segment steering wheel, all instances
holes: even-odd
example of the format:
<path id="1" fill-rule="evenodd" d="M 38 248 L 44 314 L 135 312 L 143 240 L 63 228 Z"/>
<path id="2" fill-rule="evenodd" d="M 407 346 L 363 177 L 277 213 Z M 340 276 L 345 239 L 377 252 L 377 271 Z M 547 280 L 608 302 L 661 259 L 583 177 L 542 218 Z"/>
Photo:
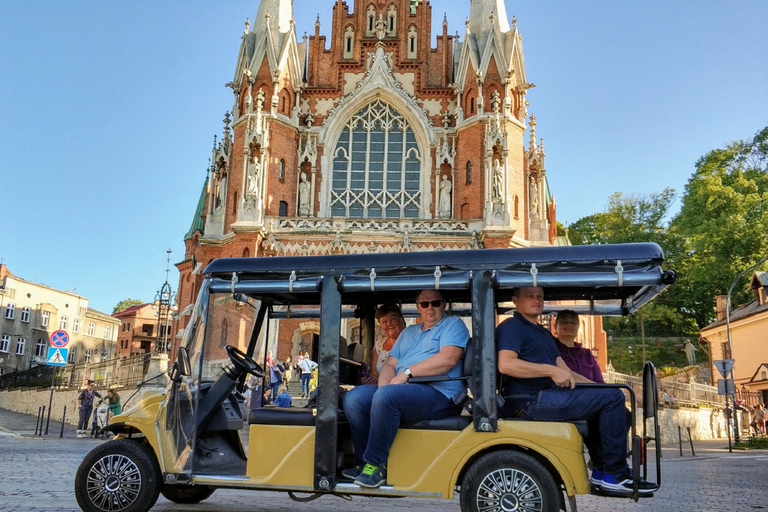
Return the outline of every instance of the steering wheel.
<path id="1" fill-rule="evenodd" d="M 264 371 L 261 366 L 257 363 L 249 356 L 234 346 L 228 344 L 225 349 L 233 365 L 235 366 L 236 370 L 242 373 L 249 373 L 261 379 L 264 375 Z"/>

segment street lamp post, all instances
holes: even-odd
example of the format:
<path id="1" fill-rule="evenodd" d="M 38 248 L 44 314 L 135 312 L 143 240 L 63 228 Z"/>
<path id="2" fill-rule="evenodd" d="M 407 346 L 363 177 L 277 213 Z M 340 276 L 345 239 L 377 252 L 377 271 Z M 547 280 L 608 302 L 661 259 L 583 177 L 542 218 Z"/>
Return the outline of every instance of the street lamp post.
<path id="1" fill-rule="evenodd" d="M 167 259 L 166 278 L 165 282 L 157 293 L 152 307 L 157 310 L 158 321 L 157 338 L 154 351 L 157 353 L 167 353 L 168 349 L 168 340 L 172 315 L 172 306 L 175 296 L 168 281 L 168 276 L 170 264 L 170 256 L 171 252 L 170 248 L 167 252 L 168 256 Z"/>
<path id="2" fill-rule="evenodd" d="M 735 359 L 732 348 L 732 344 L 730 328 L 730 313 L 731 295 L 736 285 L 743 275 L 757 267 L 768 260 L 768 257 L 764 257 L 759 261 L 741 272 L 732 283 L 728 290 L 726 304 L 726 331 L 729 355 L 730 359 Z M 739 443 L 738 410 L 737 412 L 735 393 L 732 398 L 733 408 L 733 420 L 734 442 Z M 735 381 L 734 377 L 733 366 L 731 369 L 731 379 Z"/>

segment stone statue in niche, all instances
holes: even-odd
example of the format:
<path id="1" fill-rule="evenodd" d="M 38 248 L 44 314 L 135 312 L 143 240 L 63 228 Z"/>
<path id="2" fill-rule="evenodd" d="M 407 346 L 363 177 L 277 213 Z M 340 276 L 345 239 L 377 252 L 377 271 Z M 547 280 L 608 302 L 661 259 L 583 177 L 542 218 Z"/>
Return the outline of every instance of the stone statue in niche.
<path id="1" fill-rule="evenodd" d="M 536 178 L 531 175 L 529 183 L 529 189 L 530 213 L 533 214 L 537 214 L 538 212 L 539 199 L 538 198 L 538 186 L 536 182 Z"/>
<path id="2" fill-rule="evenodd" d="M 439 218 L 451 218 L 451 207 L 452 203 L 451 198 L 452 185 L 447 175 L 442 175 L 442 180 L 440 184 L 439 205 Z"/>
<path id="3" fill-rule="evenodd" d="M 492 175 L 493 179 L 492 184 L 492 196 L 495 198 L 502 198 L 502 182 L 503 178 L 502 171 L 500 163 L 498 159 L 494 159 L 492 170 Z"/>
<path id="4" fill-rule="evenodd" d="M 310 216 L 310 185 L 307 176 L 305 172 L 301 172 L 300 177 L 300 181 L 298 186 L 299 204 L 299 208 L 298 212 L 299 216 Z"/>
<path id="5" fill-rule="evenodd" d="M 255 198 L 258 194 L 258 182 L 260 171 L 260 163 L 258 157 L 254 157 L 251 161 L 248 167 L 247 176 L 246 198 Z"/>
<path id="6" fill-rule="evenodd" d="M 214 205 L 214 213 L 220 212 L 223 206 L 223 203 L 226 196 L 226 191 L 227 177 L 224 173 L 220 179 L 219 178 Z"/>

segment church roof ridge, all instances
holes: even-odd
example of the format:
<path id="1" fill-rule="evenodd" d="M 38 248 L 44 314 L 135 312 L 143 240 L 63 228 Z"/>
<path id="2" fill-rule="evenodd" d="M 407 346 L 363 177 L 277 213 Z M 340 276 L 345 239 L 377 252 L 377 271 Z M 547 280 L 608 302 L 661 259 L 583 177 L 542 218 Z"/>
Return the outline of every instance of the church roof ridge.
<path id="1" fill-rule="evenodd" d="M 191 239 L 196 231 L 204 232 L 205 221 L 203 217 L 204 213 L 207 196 L 209 180 L 209 177 L 206 177 L 198 202 L 193 220 L 190 228 L 184 238 L 185 241 Z"/>

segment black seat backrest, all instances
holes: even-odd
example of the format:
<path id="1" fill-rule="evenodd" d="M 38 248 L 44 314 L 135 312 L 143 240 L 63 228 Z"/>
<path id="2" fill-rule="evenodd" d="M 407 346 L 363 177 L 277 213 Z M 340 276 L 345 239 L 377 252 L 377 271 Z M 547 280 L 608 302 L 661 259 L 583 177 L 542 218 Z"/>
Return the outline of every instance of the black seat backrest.
<path id="1" fill-rule="evenodd" d="M 353 361 L 358 362 L 364 362 L 364 349 L 361 343 L 350 343 L 347 348 L 347 358 Z"/>

